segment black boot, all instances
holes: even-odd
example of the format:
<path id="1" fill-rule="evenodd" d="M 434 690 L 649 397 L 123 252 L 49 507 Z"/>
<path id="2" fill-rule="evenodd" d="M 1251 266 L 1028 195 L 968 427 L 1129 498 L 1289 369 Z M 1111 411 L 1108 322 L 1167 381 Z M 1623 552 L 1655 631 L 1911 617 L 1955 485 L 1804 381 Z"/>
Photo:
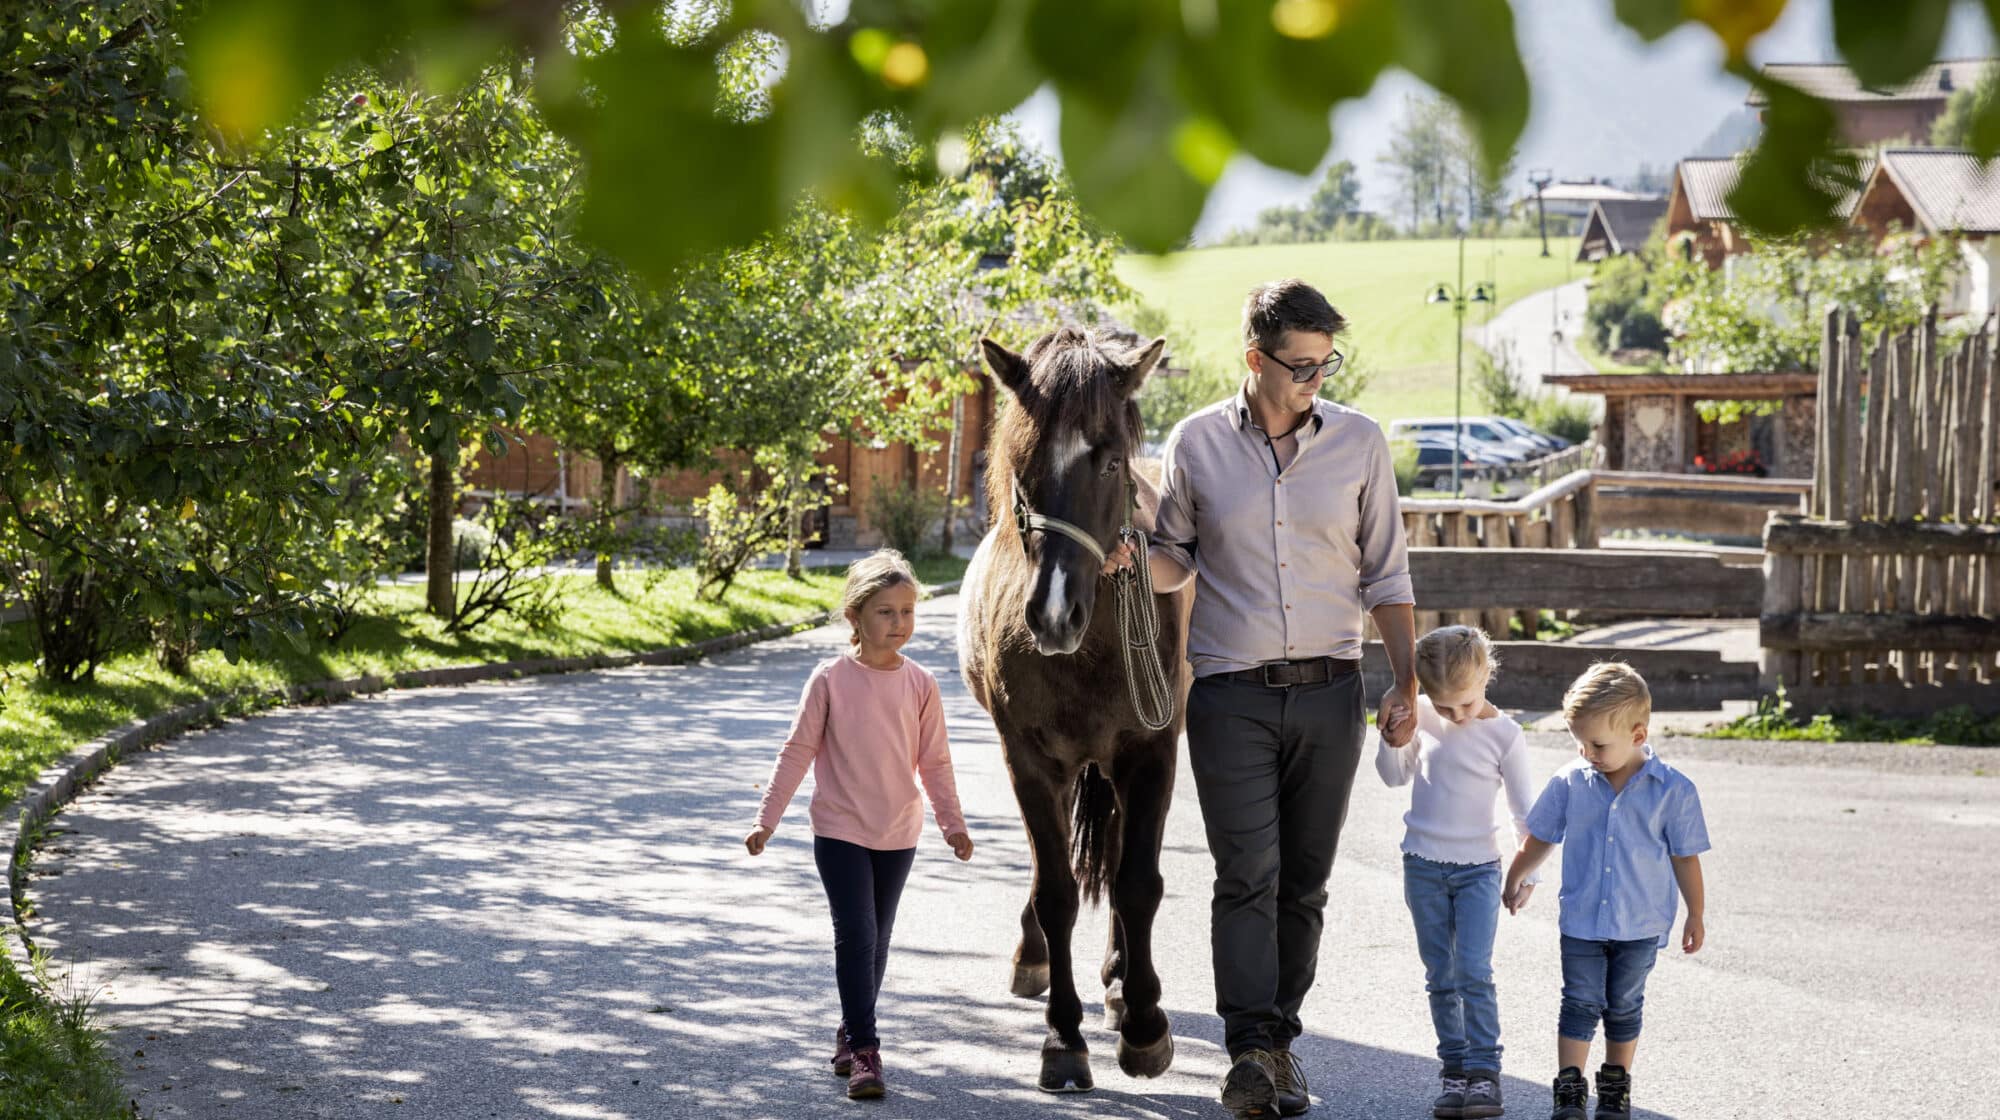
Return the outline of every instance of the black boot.
<path id="1" fill-rule="evenodd" d="M 1584 1080 L 1581 1070 L 1576 1067 L 1564 1067 L 1553 1084 L 1554 1106 L 1550 1120 L 1587 1120 L 1586 1106 L 1589 1094 L 1589 1084 Z"/>
<path id="2" fill-rule="evenodd" d="M 1598 1100 L 1595 1114 L 1596 1120 L 1631 1120 L 1631 1080 L 1624 1067 L 1606 1064 L 1596 1073 L 1596 1085 Z"/>

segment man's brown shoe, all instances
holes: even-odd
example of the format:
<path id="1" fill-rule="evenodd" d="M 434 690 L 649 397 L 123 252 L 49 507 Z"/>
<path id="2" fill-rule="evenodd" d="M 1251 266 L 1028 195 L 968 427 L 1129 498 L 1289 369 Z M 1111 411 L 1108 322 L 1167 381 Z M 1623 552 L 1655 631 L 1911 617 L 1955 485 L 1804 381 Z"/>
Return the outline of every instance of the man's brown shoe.
<path id="1" fill-rule="evenodd" d="M 1277 1115 L 1276 1094 L 1276 1061 L 1268 1050 L 1254 1049 L 1245 1052 L 1234 1061 L 1222 1084 L 1220 1098 L 1223 1107 L 1238 1120 L 1260 1120 Z"/>
<path id="2" fill-rule="evenodd" d="M 1294 1117 L 1306 1114 L 1311 1108 L 1308 1084 L 1301 1063 L 1289 1049 L 1273 1051 L 1274 1065 L 1275 1101 L 1280 1117 Z"/>

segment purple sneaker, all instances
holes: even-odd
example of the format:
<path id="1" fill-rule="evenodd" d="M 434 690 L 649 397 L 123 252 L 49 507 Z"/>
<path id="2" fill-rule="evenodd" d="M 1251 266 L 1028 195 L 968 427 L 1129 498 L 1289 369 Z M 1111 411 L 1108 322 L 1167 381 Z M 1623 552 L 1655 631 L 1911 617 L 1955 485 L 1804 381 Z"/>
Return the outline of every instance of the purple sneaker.
<path id="1" fill-rule="evenodd" d="M 853 1052 L 849 1041 L 844 1021 L 836 1028 L 834 1052 L 831 1060 L 833 1071 L 837 1076 L 846 1077 L 851 1074 L 853 1065 Z"/>

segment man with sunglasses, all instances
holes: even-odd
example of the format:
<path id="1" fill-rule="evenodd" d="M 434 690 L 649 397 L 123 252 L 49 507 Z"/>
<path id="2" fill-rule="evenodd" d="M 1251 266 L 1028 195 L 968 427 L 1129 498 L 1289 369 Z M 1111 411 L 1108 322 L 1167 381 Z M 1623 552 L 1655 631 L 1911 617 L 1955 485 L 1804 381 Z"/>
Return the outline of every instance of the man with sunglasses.
<path id="1" fill-rule="evenodd" d="M 1244 314 L 1246 376 L 1238 394 L 1183 419 L 1164 445 L 1162 493 L 1148 566 L 1159 591 L 1197 580 L 1187 648 L 1194 675 L 1186 719 L 1189 753 L 1216 873 L 1212 910 L 1212 948 L 1217 997 L 1232 1065 L 1221 1087 L 1222 1104 L 1238 1117 L 1297 1116 L 1310 1109 L 1306 1078 L 1290 1047 L 1301 1032 L 1300 1007 L 1315 978 L 1328 881 L 1366 734 L 1361 665 L 1364 614 L 1373 616 L 1397 682 L 1382 699 L 1377 723 L 1390 743 L 1402 745 L 1415 733 L 1413 596 L 1390 451 L 1374 420 L 1317 395 L 1344 360 L 1333 344 L 1346 322 L 1318 290 L 1296 279 L 1263 284 L 1250 293 Z M 1130 550 L 1121 546 L 1106 567 L 1130 566 Z"/>

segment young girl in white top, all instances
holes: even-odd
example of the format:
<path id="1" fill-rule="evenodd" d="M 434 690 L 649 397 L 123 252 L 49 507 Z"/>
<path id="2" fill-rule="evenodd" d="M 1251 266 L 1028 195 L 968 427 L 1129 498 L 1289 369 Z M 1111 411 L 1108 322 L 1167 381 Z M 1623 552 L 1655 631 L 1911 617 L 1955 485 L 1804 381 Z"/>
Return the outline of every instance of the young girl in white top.
<path id="1" fill-rule="evenodd" d="M 1490 960 L 1501 906 L 1502 875 L 1494 812 L 1496 794 L 1504 788 L 1517 839 L 1526 835 L 1525 819 L 1534 797 L 1523 729 L 1486 700 L 1485 691 L 1496 662 L 1487 636 L 1475 627 L 1453 626 L 1433 630 L 1417 643 L 1418 735 L 1400 749 L 1381 741 L 1376 756 L 1376 769 L 1389 786 L 1412 785 L 1412 803 L 1402 844 L 1406 901 L 1412 913 L 1442 1065 L 1442 1090 L 1432 1109 L 1440 1120 L 1501 1116 L 1499 1020 Z"/>

